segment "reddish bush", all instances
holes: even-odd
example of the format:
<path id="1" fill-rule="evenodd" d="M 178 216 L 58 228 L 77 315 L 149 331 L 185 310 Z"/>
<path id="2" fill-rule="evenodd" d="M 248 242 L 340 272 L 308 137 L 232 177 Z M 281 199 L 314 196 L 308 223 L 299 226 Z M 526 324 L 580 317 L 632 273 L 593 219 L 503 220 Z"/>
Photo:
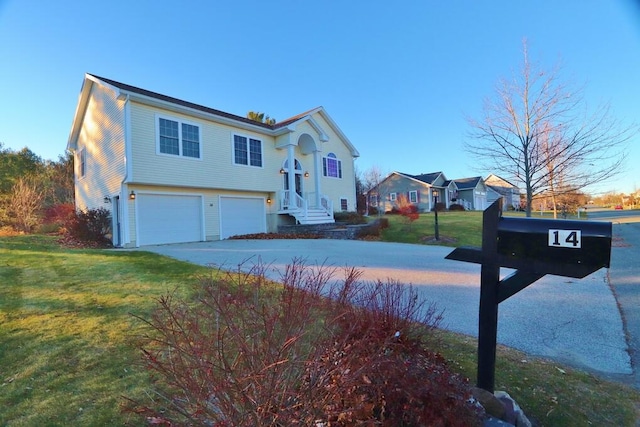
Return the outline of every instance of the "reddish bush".
<path id="1" fill-rule="evenodd" d="M 159 396 L 154 402 L 138 403 L 135 410 L 148 416 L 149 422 L 171 425 L 189 424 L 221 426 L 330 426 L 381 425 L 385 426 L 476 425 L 479 419 L 476 409 L 468 401 L 470 391 L 465 381 L 450 372 L 442 358 L 425 349 L 440 318 L 433 305 L 427 307 L 413 289 L 394 282 L 363 283 L 358 281 L 360 272 L 346 268 L 344 280 L 333 280 L 333 271 L 326 268 L 308 268 L 297 260 L 283 274 L 281 287 L 276 288 L 265 279 L 263 266 L 254 266 L 249 272 L 225 273 L 223 279 L 202 278 L 199 284 L 200 293 L 196 303 L 186 303 L 171 296 L 161 297 L 159 308 L 147 323 L 152 330 L 142 348 L 147 366 L 160 377 L 151 396 Z"/>
<path id="2" fill-rule="evenodd" d="M 92 242 L 104 245 L 110 244 L 111 220 L 110 212 L 104 208 L 101 207 L 96 209 L 90 209 L 83 211 L 76 211 L 74 215 L 68 217 L 64 224 L 65 232 L 68 238 L 85 242 Z"/>
<path id="3" fill-rule="evenodd" d="M 47 208 L 44 215 L 43 222 L 45 224 L 63 224 L 75 215 L 75 206 L 72 204 L 57 204 Z"/>

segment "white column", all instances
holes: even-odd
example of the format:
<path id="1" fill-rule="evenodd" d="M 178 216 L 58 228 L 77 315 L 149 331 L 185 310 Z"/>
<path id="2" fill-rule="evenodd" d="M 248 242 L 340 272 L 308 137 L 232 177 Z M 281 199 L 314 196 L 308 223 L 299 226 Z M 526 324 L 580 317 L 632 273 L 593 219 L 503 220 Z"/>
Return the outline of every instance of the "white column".
<path id="1" fill-rule="evenodd" d="M 289 199 L 289 208 L 296 208 L 295 197 L 296 194 L 295 189 L 295 168 L 294 145 L 290 143 L 287 147 L 287 151 L 288 177 Z"/>
<path id="2" fill-rule="evenodd" d="M 313 153 L 314 163 L 314 179 L 316 199 L 315 203 L 317 208 L 321 206 L 321 181 L 322 167 L 320 163 L 322 161 L 321 152 L 315 149 Z"/>

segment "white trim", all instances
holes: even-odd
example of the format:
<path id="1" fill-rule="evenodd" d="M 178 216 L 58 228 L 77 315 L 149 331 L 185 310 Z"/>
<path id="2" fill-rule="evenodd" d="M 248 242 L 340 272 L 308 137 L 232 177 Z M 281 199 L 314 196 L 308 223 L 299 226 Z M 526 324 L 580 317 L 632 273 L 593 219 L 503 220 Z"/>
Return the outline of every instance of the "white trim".
<path id="1" fill-rule="evenodd" d="M 202 131 L 203 127 L 198 123 L 177 117 L 159 113 L 155 113 L 155 131 L 156 155 L 182 159 L 202 161 L 204 155 L 203 150 L 203 140 Z M 161 119 L 176 122 L 178 123 L 178 154 L 164 153 L 160 151 L 160 137 L 159 120 Z M 183 147 L 182 124 L 190 125 L 198 128 L 199 146 L 199 157 L 184 156 L 183 151 Z"/>
<path id="2" fill-rule="evenodd" d="M 87 163 L 86 146 L 84 146 L 77 151 L 78 155 L 78 180 L 83 179 L 86 177 L 87 173 Z"/>
<path id="3" fill-rule="evenodd" d="M 418 191 L 416 190 L 413 190 L 409 191 L 409 200 L 407 200 L 411 203 L 418 203 Z M 412 200 L 412 194 L 415 195 L 415 200 Z"/>
<path id="4" fill-rule="evenodd" d="M 264 140 L 261 138 L 247 134 L 232 131 L 230 134 L 231 146 L 231 162 L 233 166 L 256 168 L 263 169 L 265 166 L 265 147 Z M 235 136 L 246 138 L 247 150 L 247 164 L 236 163 L 235 152 Z M 259 166 L 251 165 L 250 141 L 252 139 L 260 142 L 261 152 L 261 165 Z"/>
<path id="5" fill-rule="evenodd" d="M 395 202 L 397 199 L 397 192 L 390 192 L 389 195 L 389 199 L 391 202 Z"/>

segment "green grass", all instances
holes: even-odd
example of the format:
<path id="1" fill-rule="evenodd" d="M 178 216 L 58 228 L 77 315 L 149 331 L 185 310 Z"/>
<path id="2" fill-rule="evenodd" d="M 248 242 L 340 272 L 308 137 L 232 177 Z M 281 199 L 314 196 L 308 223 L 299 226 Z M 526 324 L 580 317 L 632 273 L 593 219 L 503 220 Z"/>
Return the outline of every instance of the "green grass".
<path id="1" fill-rule="evenodd" d="M 190 298 L 193 278 L 210 270 L 149 253 L 112 250 L 74 250 L 58 248 L 54 238 L 39 236 L 0 237 L 0 426 L 49 426 L 146 425 L 141 417 L 120 411 L 125 397 L 142 398 L 151 388 L 149 375 L 140 365 L 141 358 L 136 346 L 142 326 L 130 313 L 148 317 L 158 296 L 174 290 L 183 297 Z M 543 360 L 532 359 L 514 350 L 499 347 L 496 374 L 496 388 L 506 390 L 523 406 L 527 414 L 548 426 L 599 425 L 635 426 L 640 393 L 636 390 Z M 471 378 L 475 378 L 476 344 L 474 339 L 443 331 L 441 351 L 456 370 Z M 478 233 L 479 216 L 472 212 L 439 214 L 443 227 L 466 229 L 459 241 L 474 245 L 472 233 Z M 428 227 L 429 215 L 420 218 Z M 456 230 L 446 232 L 456 236 Z"/>
<path id="2" fill-rule="evenodd" d="M 122 396 L 138 396 L 148 388 L 148 375 L 138 364 L 140 358 L 135 345 L 136 336 L 142 325 L 129 314 L 148 315 L 155 306 L 155 298 L 174 289 L 186 296 L 188 279 L 205 269 L 142 252 L 60 249 L 49 236 L 0 238 L 0 409 L 0 425 L 21 426 L 74 425 L 122 425 L 128 422 L 138 425 L 143 421 L 121 413 Z"/>
<path id="3" fill-rule="evenodd" d="M 442 240 L 438 245 L 455 246 L 481 246 L 482 212 L 471 211 L 463 212 L 438 212 L 438 220 L 439 236 Z M 420 215 L 418 219 L 410 224 L 402 215 L 385 215 L 389 220 L 390 227 L 383 230 L 381 237 L 382 241 L 421 244 L 425 244 L 435 236 L 435 213 L 425 213 Z"/>

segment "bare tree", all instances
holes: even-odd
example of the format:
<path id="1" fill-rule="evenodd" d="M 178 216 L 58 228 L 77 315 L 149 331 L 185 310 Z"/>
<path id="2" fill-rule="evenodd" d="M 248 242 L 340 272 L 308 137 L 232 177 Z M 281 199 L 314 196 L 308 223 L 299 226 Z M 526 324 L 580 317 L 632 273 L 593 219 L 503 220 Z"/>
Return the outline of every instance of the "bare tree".
<path id="1" fill-rule="evenodd" d="M 16 230 L 26 232 L 31 232 L 39 223 L 39 216 L 44 198 L 44 192 L 38 188 L 36 180 L 32 178 L 19 178 L 13 186 L 9 202 L 8 211 L 9 215 Z"/>
<path id="2" fill-rule="evenodd" d="M 366 194 L 366 213 L 369 214 L 369 208 L 372 196 L 376 198 L 376 207 L 378 210 L 378 215 L 381 215 L 380 203 L 381 199 L 381 192 L 380 185 L 383 179 L 383 175 L 380 167 L 375 164 L 364 172 L 361 182 L 363 187 L 363 193 Z"/>
<path id="3" fill-rule="evenodd" d="M 479 162 L 478 169 L 507 176 L 520 184 L 526 191 L 526 214 L 531 217 L 532 200 L 537 195 L 550 192 L 556 196 L 569 192 L 574 192 L 609 179 L 621 171 L 626 143 L 637 130 L 633 127 L 622 127 L 618 121 L 612 118 L 608 106 L 601 107 L 592 114 L 587 114 L 581 88 L 573 91 L 560 81 L 558 67 L 548 72 L 529 62 L 527 44 L 524 40 L 523 45 L 524 60 L 522 70 L 510 80 L 502 79 L 497 83 L 495 98 L 485 100 L 482 120 L 467 119 L 471 127 L 470 138 L 465 143 L 467 149 Z"/>

